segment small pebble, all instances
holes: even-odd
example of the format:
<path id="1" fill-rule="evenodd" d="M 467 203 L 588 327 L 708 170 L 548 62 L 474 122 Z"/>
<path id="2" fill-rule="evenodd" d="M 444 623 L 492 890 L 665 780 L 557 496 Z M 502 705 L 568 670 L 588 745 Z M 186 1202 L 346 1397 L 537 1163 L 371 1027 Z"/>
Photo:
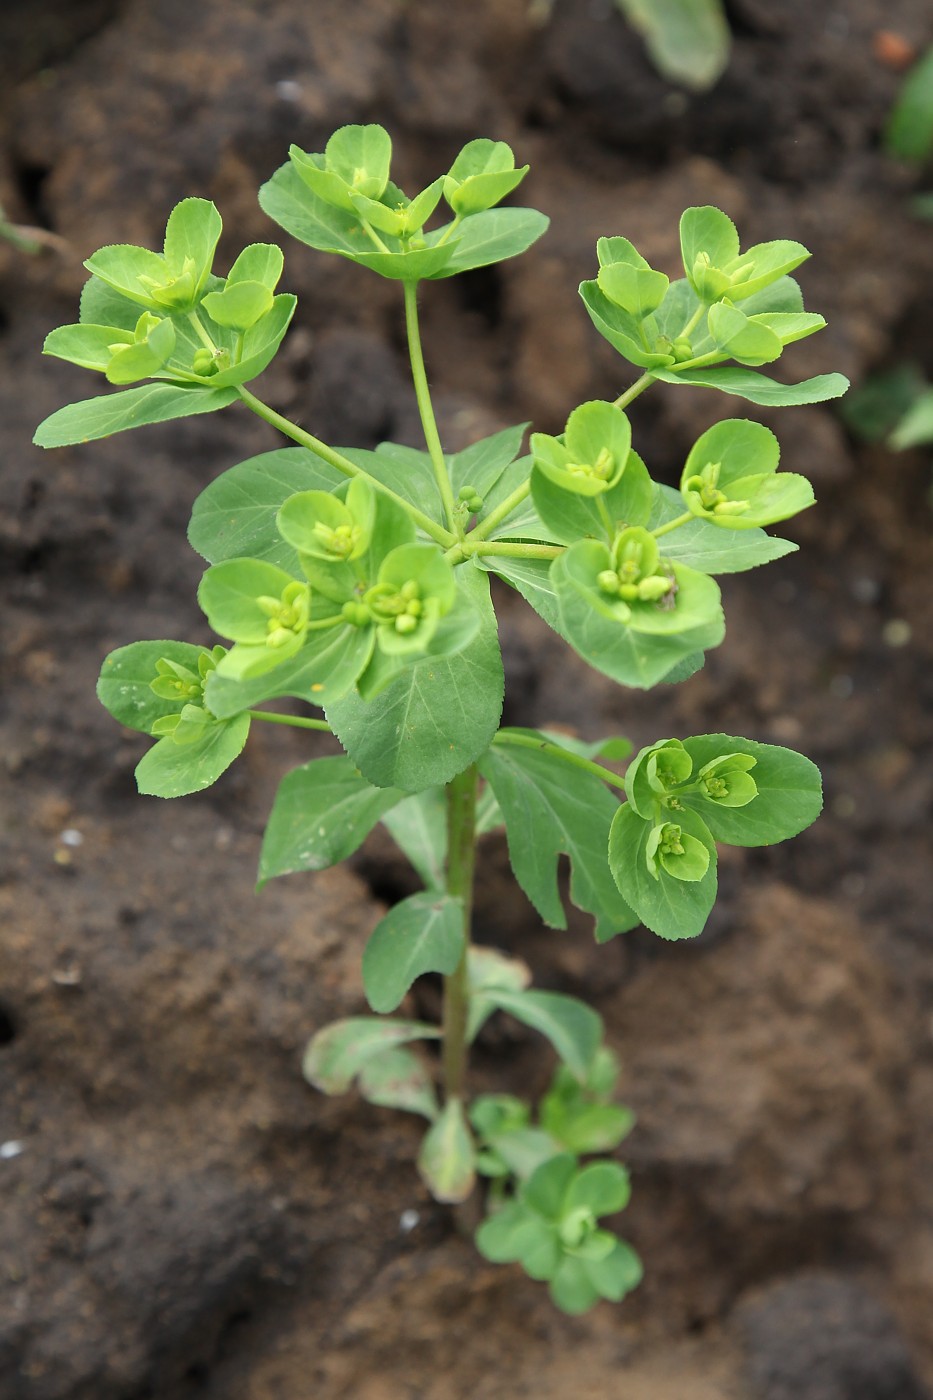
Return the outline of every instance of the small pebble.
<path id="1" fill-rule="evenodd" d="M 276 95 L 284 102 L 291 103 L 295 103 L 300 100 L 302 93 L 301 85 L 296 80 L 284 79 L 275 84 Z"/>
<path id="2" fill-rule="evenodd" d="M 410 1233 L 420 1223 L 420 1215 L 418 1211 L 414 1209 L 406 1209 L 401 1214 L 399 1220 L 399 1232 L 405 1234 Z"/>
<path id="3" fill-rule="evenodd" d="M 84 840 L 83 834 L 78 830 L 74 828 L 68 828 L 61 832 L 59 839 L 62 844 L 66 846 L 75 848 L 79 847 L 83 844 Z"/>
<path id="4" fill-rule="evenodd" d="M 25 1145 L 22 1141 L 16 1140 L 8 1140 L 0 1144 L 0 1160 L 11 1160 L 22 1154 L 25 1150 Z"/>
<path id="5" fill-rule="evenodd" d="M 903 619 L 892 619 L 885 623 L 882 632 L 882 638 L 886 645 L 893 648 L 900 648 L 908 644 L 912 637 L 912 629 L 909 623 Z"/>
<path id="6" fill-rule="evenodd" d="M 856 601 L 869 606 L 877 602 L 881 592 L 881 587 L 877 580 L 868 576 L 861 576 L 854 579 L 851 584 L 851 592 Z"/>

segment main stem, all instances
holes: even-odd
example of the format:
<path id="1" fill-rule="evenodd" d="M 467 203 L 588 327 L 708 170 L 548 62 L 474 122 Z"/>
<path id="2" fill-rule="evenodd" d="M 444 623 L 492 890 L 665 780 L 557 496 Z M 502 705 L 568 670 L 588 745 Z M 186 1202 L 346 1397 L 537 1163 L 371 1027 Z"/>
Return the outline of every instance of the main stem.
<path id="1" fill-rule="evenodd" d="M 474 870 L 477 787 L 477 768 L 472 765 L 448 783 L 446 790 L 448 830 L 447 892 L 462 901 L 464 940 L 463 952 L 457 968 L 444 979 L 442 1068 L 446 1100 L 463 1097 L 467 1065 L 467 1036 L 469 1005 L 469 958 Z"/>

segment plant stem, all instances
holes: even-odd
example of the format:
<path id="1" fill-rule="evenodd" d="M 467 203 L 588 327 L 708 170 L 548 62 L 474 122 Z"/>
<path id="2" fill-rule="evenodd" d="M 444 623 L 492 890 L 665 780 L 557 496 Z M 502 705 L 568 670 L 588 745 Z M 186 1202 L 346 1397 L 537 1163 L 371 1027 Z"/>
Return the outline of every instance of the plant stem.
<path id="1" fill-rule="evenodd" d="M 187 319 L 195 331 L 203 346 L 210 351 L 212 355 L 217 354 L 217 348 L 214 344 L 203 325 L 195 310 L 191 311 L 187 315 Z"/>
<path id="2" fill-rule="evenodd" d="M 658 538 L 691 521 L 694 517 L 690 511 L 688 511 L 651 531 L 654 537 Z"/>
<path id="3" fill-rule="evenodd" d="M 506 730 L 501 730 L 494 736 L 493 743 L 502 746 L 514 746 L 525 747 L 545 752 L 594 775 L 611 785 L 621 788 L 625 786 L 624 779 L 597 763 L 549 741 L 527 734 Z"/>
<path id="4" fill-rule="evenodd" d="M 487 538 L 489 533 L 515 509 L 530 494 L 531 482 L 529 477 L 484 518 L 469 534 L 468 538 L 472 540 L 481 540 Z"/>
<path id="5" fill-rule="evenodd" d="M 445 547 L 452 545 L 456 539 L 455 534 L 445 529 L 397 493 L 393 491 L 340 453 L 275 411 L 241 385 L 237 391 L 244 404 L 254 413 L 297 443 L 308 448 L 330 465 L 349 477 L 365 477 L 380 491 L 394 499 L 426 534 Z"/>
<path id="6" fill-rule="evenodd" d="M 710 309 L 706 303 L 701 302 L 680 333 L 678 339 L 688 337 L 698 325 L 703 315 Z"/>
<path id="7" fill-rule="evenodd" d="M 428 450 L 450 530 L 457 537 L 463 532 L 458 529 L 457 513 L 447 466 L 438 432 L 425 369 L 419 330 L 417 304 L 417 282 L 405 281 L 404 286 L 405 312 L 409 354 L 417 403 Z"/>
<path id="8" fill-rule="evenodd" d="M 654 377 L 650 372 L 646 372 L 627 390 L 622 393 L 614 402 L 615 406 L 623 409 L 655 382 Z"/>
<path id="9" fill-rule="evenodd" d="M 251 718 L 277 724 L 285 725 L 324 732 L 333 733 L 331 727 L 326 721 L 310 718 L 293 716 L 251 709 L 246 712 Z"/>
<path id="10" fill-rule="evenodd" d="M 497 542 L 480 541 L 473 544 L 469 537 L 462 544 L 453 548 L 459 549 L 464 557 L 472 555 L 543 559 L 552 560 L 564 552 L 566 546 L 533 543 Z"/>
<path id="11" fill-rule="evenodd" d="M 464 948 L 458 967 L 444 979 L 442 1066 L 446 1100 L 462 1098 L 465 1084 L 468 1052 L 467 1035 L 469 1008 L 469 958 L 474 870 L 477 787 L 477 768 L 473 764 L 447 784 L 448 849 L 447 888 L 449 894 L 462 900 L 463 912 Z"/>

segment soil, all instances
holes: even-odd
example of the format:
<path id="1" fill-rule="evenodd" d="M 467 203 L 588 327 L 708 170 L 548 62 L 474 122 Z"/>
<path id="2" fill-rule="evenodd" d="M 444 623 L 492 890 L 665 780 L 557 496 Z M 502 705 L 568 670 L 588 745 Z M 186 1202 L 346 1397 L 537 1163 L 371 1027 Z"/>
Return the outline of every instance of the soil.
<path id="1" fill-rule="evenodd" d="M 761 416 L 780 431 L 786 465 L 813 477 L 821 504 L 788 528 L 802 552 L 724 584 L 729 636 L 685 686 L 635 696 L 588 672 L 513 594 L 499 596 L 510 721 L 648 739 L 718 729 L 800 747 L 825 771 L 827 814 L 788 847 L 724 854 L 721 902 L 697 943 L 667 945 L 640 930 L 599 949 L 573 912 L 568 935 L 545 931 L 508 878 L 502 840 L 487 837 L 481 855 L 477 938 L 528 958 L 539 983 L 593 999 L 624 1062 L 623 1092 L 639 1121 L 624 1150 L 636 1187 L 623 1227 L 648 1264 L 645 1284 L 624 1304 L 573 1321 L 555 1314 L 538 1285 L 475 1254 L 465 1218 L 431 1202 L 415 1175 L 416 1120 L 309 1090 L 297 1069 L 309 1033 L 362 1007 L 359 955 L 377 914 L 411 885 L 387 838 L 376 833 L 350 867 L 252 889 L 259 840 L 278 777 L 330 741 L 264 730 L 216 789 L 172 804 L 137 797 L 131 775 L 143 741 L 117 729 L 93 698 L 96 673 L 107 650 L 139 637 L 202 635 L 193 594 L 201 566 L 183 537 L 192 498 L 224 467 L 276 444 L 272 430 L 234 409 L 47 455 L 29 446 L 34 424 L 64 402 L 96 392 L 85 373 L 37 355 L 47 329 L 73 319 L 83 256 L 112 240 L 155 244 L 169 207 L 187 193 L 215 198 L 227 222 L 221 260 L 248 240 L 275 238 L 254 197 L 291 142 L 315 151 L 342 122 L 380 120 L 395 133 L 402 184 L 424 182 L 477 132 L 503 137 L 533 166 L 523 193 L 553 219 L 549 236 L 520 261 L 427 289 L 424 336 L 445 441 L 453 447 L 525 418 L 555 432 L 576 401 L 620 393 L 626 369 L 592 330 L 575 297 L 599 234 L 626 233 L 655 264 L 675 272 L 677 215 L 690 202 L 725 206 L 749 238 L 800 237 L 815 253 L 800 279 L 830 328 L 788 356 L 798 376 L 838 369 L 855 379 L 911 358 L 932 374 L 933 240 L 908 212 L 914 178 L 882 155 L 878 137 L 901 76 L 888 57 L 933 41 L 929 0 L 729 1 L 734 59 L 712 94 L 689 97 L 660 80 L 610 2 L 482 0 L 467 6 L 236 0 L 47 0 L 0 15 L 0 202 L 11 219 L 48 230 L 64 244 L 33 258 L 0 243 L 4 840 L 0 875 L 0 1400 L 488 1400 L 524 1396 L 644 1400 L 927 1400 L 933 1393 L 933 968 L 926 887 L 932 778 L 929 458 L 859 444 L 830 405 Z M 265 397 L 337 442 L 418 441 L 393 286 L 286 240 L 288 287 L 300 294 L 296 327 L 263 384 Z M 671 481 L 694 435 L 736 404 L 661 386 L 631 409 L 639 450 Z M 493 1022 L 478 1048 L 478 1082 L 537 1093 L 550 1068 L 531 1032 Z M 438 993 L 428 980 L 409 1009 L 432 1014 Z"/>

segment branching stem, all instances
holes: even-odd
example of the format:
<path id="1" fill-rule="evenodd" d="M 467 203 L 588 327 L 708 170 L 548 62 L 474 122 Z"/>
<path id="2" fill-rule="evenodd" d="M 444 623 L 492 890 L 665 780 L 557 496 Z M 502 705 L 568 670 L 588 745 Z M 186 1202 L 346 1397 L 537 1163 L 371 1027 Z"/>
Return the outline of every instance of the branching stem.
<path id="1" fill-rule="evenodd" d="M 251 718 L 271 723 L 330 733 L 333 733 L 331 727 L 326 721 L 305 717 L 287 715 L 251 709 L 247 711 Z"/>
<path id="2" fill-rule="evenodd" d="M 493 743 L 499 746 L 514 746 L 525 747 L 547 753 L 596 776 L 610 785 L 625 789 L 624 779 L 601 765 L 580 755 L 574 753 L 560 745 L 532 735 L 500 730 L 494 737 Z"/>
<path id="3" fill-rule="evenodd" d="M 272 409 L 243 386 L 239 386 L 237 392 L 244 403 L 252 412 L 296 442 L 308 448 L 330 465 L 350 478 L 358 476 L 368 478 L 377 489 L 390 496 L 402 507 L 421 529 L 439 544 L 449 548 L 455 541 L 456 536 L 438 524 L 423 512 L 379 481 L 349 459 Z"/>
<path id="4" fill-rule="evenodd" d="M 439 437 L 425 369 L 419 329 L 417 305 L 417 283 L 405 281 L 404 286 L 405 309 L 408 344 L 414 386 L 425 439 L 450 531 L 456 538 L 462 534 L 452 490 L 447 464 Z"/>

